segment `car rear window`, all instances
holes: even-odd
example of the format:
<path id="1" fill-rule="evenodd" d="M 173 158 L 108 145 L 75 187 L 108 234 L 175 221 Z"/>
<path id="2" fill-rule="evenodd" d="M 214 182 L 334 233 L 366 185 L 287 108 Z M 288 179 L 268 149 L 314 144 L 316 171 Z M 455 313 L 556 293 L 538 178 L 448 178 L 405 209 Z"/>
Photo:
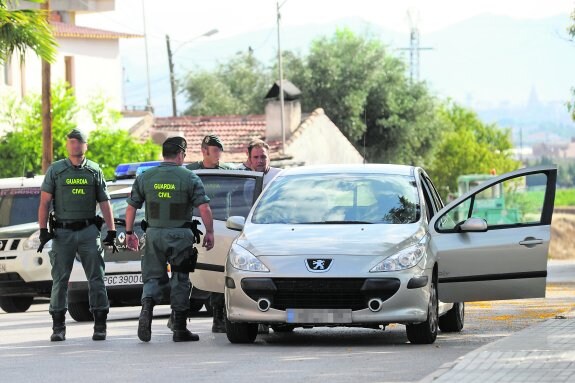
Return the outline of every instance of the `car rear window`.
<path id="1" fill-rule="evenodd" d="M 410 176 L 379 174 L 326 174 L 324 175 L 297 175 L 281 177 L 271 184 L 259 202 L 252 217 L 252 223 L 269 224 L 332 224 L 343 223 L 400 224 L 413 223 L 419 221 L 419 200 L 415 179 Z"/>
<path id="2" fill-rule="evenodd" d="M 38 217 L 38 211 L 40 196 L 40 188 L 36 187 L 34 188 L 12 188 L 0 190 L 0 227 L 6 227 L 21 224 L 36 222 Z"/>

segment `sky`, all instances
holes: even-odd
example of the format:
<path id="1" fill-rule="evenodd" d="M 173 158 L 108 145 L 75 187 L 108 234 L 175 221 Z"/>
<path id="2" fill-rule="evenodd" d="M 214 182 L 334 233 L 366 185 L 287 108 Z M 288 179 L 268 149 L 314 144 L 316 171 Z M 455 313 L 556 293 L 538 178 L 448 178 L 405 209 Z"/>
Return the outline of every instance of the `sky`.
<path id="1" fill-rule="evenodd" d="M 214 40 L 222 40 L 248 32 L 268 30 L 256 44 L 276 46 L 277 4 L 276 0 L 115 0 L 115 10 L 111 12 L 95 13 L 77 17 L 77 24 L 93 27 L 137 34 L 147 34 L 150 55 L 151 89 L 153 103 L 157 111 L 163 114 L 170 112 L 169 87 L 169 77 L 165 44 L 165 36 L 170 35 L 173 52 L 180 52 L 175 57 L 176 75 L 197 65 L 207 67 L 217 61 L 224 61 L 230 57 L 215 53 L 205 57 L 197 53 L 202 46 L 211 47 Z M 426 33 L 431 33 L 485 13 L 510 17 L 516 19 L 536 19 L 572 13 L 575 8 L 575 0 L 359 0 L 347 1 L 325 0 L 280 0 L 281 28 L 324 24 L 344 19 L 359 18 L 382 28 L 407 35 L 410 28 L 410 19 L 417 24 L 424 42 Z M 144 39 L 121 40 L 124 52 L 142 52 L 137 55 L 123 55 L 122 64 L 125 69 L 124 96 L 126 105 L 144 105 L 146 98 L 145 76 L 143 70 L 145 63 Z M 185 106 L 184 94 L 178 94 L 178 108 L 181 113 Z M 216 28 L 219 32 L 207 38 L 201 35 Z M 182 68 L 183 63 L 190 63 L 190 67 Z M 188 50 L 197 50 L 187 55 Z M 130 46 L 138 48 L 129 50 Z"/>
<path id="2" fill-rule="evenodd" d="M 396 31 L 405 31 L 409 29 L 408 11 L 412 12 L 412 20 L 416 21 L 421 33 L 432 32 L 482 13 L 489 13 L 517 18 L 542 18 L 572 12 L 575 7 L 575 0 L 410 0 L 406 1 L 388 0 L 360 0 L 346 1 L 324 0 L 281 0 L 280 4 L 281 26 L 293 26 L 334 21 L 342 18 L 355 16 Z M 163 38 L 168 33 L 176 43 L 195 38 L 214 28 L 218 29 L 219 33 L 211 37 L 216 39 L 225 38 L 241 33 L 263 29 L 276 26 L 277 2 L 273 0 L 213 0 L 209 1 L 185 0 L 116 0 L 116 11 L 90 15 L 90 24 L 114 30 L 144 34 L 143 7 L 146 15 L 146 32 L 150 38 Z"/>

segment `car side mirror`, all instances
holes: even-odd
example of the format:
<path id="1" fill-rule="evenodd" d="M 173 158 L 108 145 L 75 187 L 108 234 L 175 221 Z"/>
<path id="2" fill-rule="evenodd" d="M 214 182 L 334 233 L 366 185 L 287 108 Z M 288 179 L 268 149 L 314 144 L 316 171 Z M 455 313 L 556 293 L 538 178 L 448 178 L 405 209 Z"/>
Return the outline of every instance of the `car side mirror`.
<path id="1" fill-rule="evenodd" d="M 228 229 L 240 231 L 243 230 L 245 223 L 245 217 L 241 216 L 230 216 L 226 221 L 226 226 Z"/>
<path id="2" fill-rule="evenodd" d="M 463 232 L 487 232 L 488 228 L 487 222 L 482 218 L 471 217 L 466 220 L 458 225 L 458 231 Z"/>

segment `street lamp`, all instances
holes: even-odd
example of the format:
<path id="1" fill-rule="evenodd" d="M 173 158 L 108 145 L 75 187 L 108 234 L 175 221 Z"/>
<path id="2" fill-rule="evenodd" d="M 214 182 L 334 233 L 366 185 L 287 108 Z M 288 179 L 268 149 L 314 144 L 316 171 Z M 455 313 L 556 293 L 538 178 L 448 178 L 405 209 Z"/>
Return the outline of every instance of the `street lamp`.
<path id="1" fill-rule="evenodd" d="M 176 117 L 177 116 L 176 93 L 176 88 L 174 72 L 173 56 L 185 45 L 202 37 L 208 37 L 218 33 L 218 29 L 212 29 L 204 33 L 191 39 L 186 41 L 178 46 L 173 52 L 171 51 L 169 35 L 166 35 L 166 40 L 170 77 L 171 90 L 172 104 L 173 116 Z"/>
<path id="2" fill-rule="evenodd" d="M 285 154 L 285 140 L 284 105 L 283 79 L 283 74 L 282 55 L 280 41 L 280 18 L 281 20 L 280 8 L 284 5 L 287 0 L 285 0 L 280 4 L 279 0 L 276 2 L 277 8 L 276 7 L 277 15 L 277 29 L 278 51 L 279 80 L 280 111 L 280 118 L 282 137 L 282 154 Z"/>

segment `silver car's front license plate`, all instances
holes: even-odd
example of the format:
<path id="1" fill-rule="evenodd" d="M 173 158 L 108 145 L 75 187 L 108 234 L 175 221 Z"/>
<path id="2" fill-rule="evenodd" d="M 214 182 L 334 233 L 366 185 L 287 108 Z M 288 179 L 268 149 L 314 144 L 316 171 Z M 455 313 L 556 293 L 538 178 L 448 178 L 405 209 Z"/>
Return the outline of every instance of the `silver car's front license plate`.
<path id="1" fill-rule="evenodd" d="M 286 309 L 287 318 L 286 323 L 331 323 L 335 324 L 350 323 L 352 322 L 352 313 L 351 309 Z"/>

